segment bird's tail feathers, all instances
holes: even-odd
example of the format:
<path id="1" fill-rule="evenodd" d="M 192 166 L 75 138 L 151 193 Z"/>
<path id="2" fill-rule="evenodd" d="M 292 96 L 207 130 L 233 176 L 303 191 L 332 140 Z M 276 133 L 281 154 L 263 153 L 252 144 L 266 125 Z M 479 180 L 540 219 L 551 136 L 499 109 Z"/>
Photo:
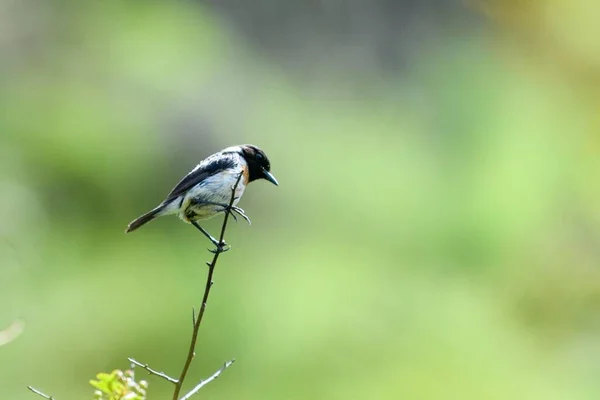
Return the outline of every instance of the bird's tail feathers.
<path id="1" fill-rule="evenodd" d="M 162 215 L 162 212 L 166 206 L 162 204 L 161 205 L 150 211 L 144 214 L 131 222 L 127 227 L 125 233 L 131 232 L 137 229 L 143 225 Z"/>

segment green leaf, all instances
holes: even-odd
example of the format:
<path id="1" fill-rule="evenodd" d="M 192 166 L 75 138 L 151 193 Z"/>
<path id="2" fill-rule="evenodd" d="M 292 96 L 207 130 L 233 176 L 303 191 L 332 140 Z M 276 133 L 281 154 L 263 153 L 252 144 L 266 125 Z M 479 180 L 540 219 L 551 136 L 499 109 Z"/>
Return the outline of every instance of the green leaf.
<path id="1" fill-rule="evenodd" d="M 106 394 L 110 394 L 111 392 L 108 386 L 108 383 L 103 381 L 99 381 L 91 380 L 89 382 L 92 386 Z"/>

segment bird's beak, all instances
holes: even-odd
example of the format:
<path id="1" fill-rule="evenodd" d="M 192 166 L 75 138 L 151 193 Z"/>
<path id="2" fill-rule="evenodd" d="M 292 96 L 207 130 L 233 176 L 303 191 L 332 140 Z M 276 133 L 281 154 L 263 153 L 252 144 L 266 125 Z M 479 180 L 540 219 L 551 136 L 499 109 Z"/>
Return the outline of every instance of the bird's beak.
<path id="1" fill-rule="evenodd" d="M 265 179 L 277 186 L 278 186 L 278 182 L 277 180 L 270 172 L 263 169 L 263 174 Z"/>

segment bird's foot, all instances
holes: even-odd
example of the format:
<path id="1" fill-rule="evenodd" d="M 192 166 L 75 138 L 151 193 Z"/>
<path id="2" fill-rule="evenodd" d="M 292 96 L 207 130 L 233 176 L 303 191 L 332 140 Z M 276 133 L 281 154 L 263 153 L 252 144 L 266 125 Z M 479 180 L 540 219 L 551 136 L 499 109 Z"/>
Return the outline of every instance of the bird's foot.
<path id="1" fill-rule="evenodd" d="M 249 225 L 251 225 L 251 221 L 249 217 L 246 215 L 244 210 L 236 206 L 231 206 L 231 207 L 232 208 L 226 207 L 221 211 L 225 212 L 229 212 L 236 222 L 237 222 L 237 218 L 234 212 L 236 213 L 249 223 Z"/>
<path id="2" fill-rule="evenodd" d="M 229 245 L 225 242 L 219 242 L 215 240 L 213 243 L 215 245 L 215 249 L 208 249 L 208 251 L 214 254 L 222 253 L 227 251 L 231 249 L 231 246 Z"/>
<path id="3" fill-rule="evenodd" d="M 232 206 L 230 206 L 226 204 L 214 202 L 205 202 L 206 204 L 210 204 L 222 207 L 222 208 L 217 211 L 222 212 L 229 213 L 234 219 L 237 223 L 237 216 L 233 213 L 235 212 L 245 220 L 247 221 L 249 225 L 251 225 L 251 221 L 249 217 L 246 215 L 244 210 L 239 207 L 231 205 Z M 239 200 L 240 197 L 236 197 L 235 196 L 234 201 Z"/>

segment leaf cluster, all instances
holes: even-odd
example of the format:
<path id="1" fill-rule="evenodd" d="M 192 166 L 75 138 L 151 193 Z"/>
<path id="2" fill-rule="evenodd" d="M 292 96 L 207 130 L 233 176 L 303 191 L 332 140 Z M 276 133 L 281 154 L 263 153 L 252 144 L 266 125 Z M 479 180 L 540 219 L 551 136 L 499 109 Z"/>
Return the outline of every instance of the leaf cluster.
<path id="1" fill-rule="evenodd" d="M 148 387 L 148 382 L 144 380 L 136 381 L 134 371 L 130 370 L 123 371 L 121 370 L 115 370 L 110 373 L 98 373 L 95 380 L 90 380 L 90 384 L 97 389 L 94 393 L 94 400 L 146 400 L 146 391 Z"/>

